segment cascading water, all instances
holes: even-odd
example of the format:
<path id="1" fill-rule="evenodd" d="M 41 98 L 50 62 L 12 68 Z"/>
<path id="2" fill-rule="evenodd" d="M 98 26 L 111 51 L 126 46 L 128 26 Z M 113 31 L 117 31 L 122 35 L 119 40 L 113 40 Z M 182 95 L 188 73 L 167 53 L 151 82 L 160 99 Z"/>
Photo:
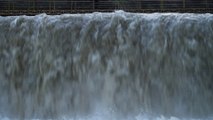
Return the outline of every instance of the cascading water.
<path id="1" fill-rule="evenodd" d="M 213 14 L 192 14 L 162 13 L 144 14 L 128 13 L 121 11 L 117 11 L 113 13 L 71 14 L 51 16 L 44 14 L 33 16 L 22 16 L 0 17 L 0 116 L 5 119 L 44 119 L 48 118 L 55 119 L 77 119 L 105 120 L 114 119 L 143 120 L 161 120 L 168 119 L 173 120 L 184 119 L 212 119 L 213 113 Z"/>

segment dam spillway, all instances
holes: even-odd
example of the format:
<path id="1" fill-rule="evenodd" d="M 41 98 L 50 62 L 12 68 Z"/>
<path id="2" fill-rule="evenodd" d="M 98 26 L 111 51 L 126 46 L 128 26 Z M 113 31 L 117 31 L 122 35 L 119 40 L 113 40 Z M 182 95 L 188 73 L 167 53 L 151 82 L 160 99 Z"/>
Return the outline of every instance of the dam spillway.
<path id="1" fill-rule="evenodd" d="M 16 16 L 0 17 L 0 117 L 11 119 L 15 118 L 26 119 L 59 119 L 64 117 L 70 119 L 112 119 L 161 120 L 168 119 L 172 120 L 187 119 L 212 119 L 213 113 L 213 28 L 213 15 L 209 14 L 151 13 L 153 14 L 131 13 L 120 11 L 116 11 L 111 13 L 103 13 L 97 12 L 89 14 L 66 14 L 53 16 L 44 14 L 33 16 Z"/>

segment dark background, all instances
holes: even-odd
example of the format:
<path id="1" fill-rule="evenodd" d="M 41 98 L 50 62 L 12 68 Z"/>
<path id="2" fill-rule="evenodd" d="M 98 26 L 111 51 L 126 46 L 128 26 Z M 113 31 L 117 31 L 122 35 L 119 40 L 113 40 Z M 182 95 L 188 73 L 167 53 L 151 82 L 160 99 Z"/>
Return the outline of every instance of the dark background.
<path id="1" fill-rule="evenodd" d="M 171 9 L 175 10 L 194 9 L 212 9 L 213 7 L 213 0 L 0 0 L 0 11 L 10 11 L 10 12 L 22 10 L 28 11 L 55 11 L 53 10 L 62 11 L 92 11 L 113 11 L 117 9 L 120 9 L 128 11 L 128 10 L 132 11 L 149 10 L 160 10 Z"/>

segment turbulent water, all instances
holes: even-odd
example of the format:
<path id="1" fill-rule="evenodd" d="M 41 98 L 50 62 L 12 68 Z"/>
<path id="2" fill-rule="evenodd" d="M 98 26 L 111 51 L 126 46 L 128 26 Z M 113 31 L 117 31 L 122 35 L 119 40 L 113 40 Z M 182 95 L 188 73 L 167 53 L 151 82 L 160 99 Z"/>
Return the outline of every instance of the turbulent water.
<path id="1" fill-rule="evenodd" d="M 111 13 L 69 14 L 50 16 L 45 14 L 41 14 L 36 16 L 20 16 L 0 17 L 0 118 L 5 120 L 12 119 L 40 119 L 97 120 L 118 120 L 122 119 L 129 120 L 182 120 L 207 119 L 211 120 L 213 115 L 213 14 L 192 14 L 162 13 L 144 14 L 128 13 L 121 11 Z"/>

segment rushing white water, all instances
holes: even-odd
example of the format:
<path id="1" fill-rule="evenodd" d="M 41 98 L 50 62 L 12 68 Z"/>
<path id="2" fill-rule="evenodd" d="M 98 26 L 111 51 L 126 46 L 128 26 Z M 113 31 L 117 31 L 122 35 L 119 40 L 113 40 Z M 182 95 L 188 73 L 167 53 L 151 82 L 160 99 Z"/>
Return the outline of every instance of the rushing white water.
<path id="1" fill-rule="evenodd" d="M 121 11 L 117 11 L 113 13 L 68 14 L 53 16 L 43 14 L 35 16 L 20 16 L 0 17 L 0 113 L 1 119 L 41 119 L 96 120 L 115 120 L 119 119 L 130 120 L 194 120 L 202 119 L 211 120 L 213 115 L 213 14 L 192 14 L 162 13 L 144 14 L 128 13 Z"/>

